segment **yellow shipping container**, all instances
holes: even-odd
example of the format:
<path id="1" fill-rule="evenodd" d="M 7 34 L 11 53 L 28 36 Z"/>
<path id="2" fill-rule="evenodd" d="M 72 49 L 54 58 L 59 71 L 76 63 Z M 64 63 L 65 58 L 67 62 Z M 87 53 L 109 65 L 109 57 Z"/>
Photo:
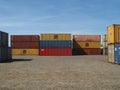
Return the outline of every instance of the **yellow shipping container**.
<path id="1" fill-rule="evenodd" d="M 71 40 L 71 34 L 42 34 L 39 36 L 41 36 L 40 40 Z"/>
<path id="2" fill-rule="evenodd" d="M 109 26 L 108 26 L 107 30 L 108 36 L 108 44 L 120 43 L 120 24 L 114 24 Z"/>
<path id="3" fill-rule="evenodd" d="M 39 55 L 39 49 L 12 49 L 12 55 Z"/>
<path id="4" fill-rule="evenodd" d="M 74 42 L 73 44 L 73 48 L 100 48 L 101 46 L 100 42 Z"/>

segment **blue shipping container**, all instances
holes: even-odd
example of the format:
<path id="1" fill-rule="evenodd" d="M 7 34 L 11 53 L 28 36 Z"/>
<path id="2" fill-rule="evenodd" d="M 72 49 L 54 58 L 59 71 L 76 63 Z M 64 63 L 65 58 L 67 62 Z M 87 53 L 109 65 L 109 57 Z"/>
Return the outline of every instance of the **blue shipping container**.
<path id="1" fill-rule="evenodd" d="M 120 64 L 120 44 L 115 44 L 115 63 Z"/>
<path id="2" fill-rule="evenodd" d="M 68 40 L 62 41 L 45 41 L 41 40 L 40 43 L 40 48 L 71 48 L 72 46 L 72 41 Z"/>

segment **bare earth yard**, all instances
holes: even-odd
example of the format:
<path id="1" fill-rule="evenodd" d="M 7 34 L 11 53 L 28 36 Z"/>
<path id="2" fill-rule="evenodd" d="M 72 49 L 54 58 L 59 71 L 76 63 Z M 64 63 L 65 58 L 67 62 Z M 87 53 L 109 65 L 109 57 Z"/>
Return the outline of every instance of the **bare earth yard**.
<path id="1" fill-rule="evenodd" d="M 98 55 L 92 56 L 93 55 L 89 56 L 43 56 L 15 56 L 13 57 L 14 61 L 9 63 L 0 63 L 0 90 L 120 90 L 120 65 L 108 63 L 107 60 L 107 56 Z"/>

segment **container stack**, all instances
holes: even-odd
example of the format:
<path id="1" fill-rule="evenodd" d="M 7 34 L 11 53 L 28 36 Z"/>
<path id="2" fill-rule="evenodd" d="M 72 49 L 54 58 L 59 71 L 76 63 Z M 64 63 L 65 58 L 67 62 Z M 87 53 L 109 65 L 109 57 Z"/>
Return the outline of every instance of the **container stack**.
<path id="1" fill-rule="evenodd" d="M 39 35 L 11 35 L 11 43 L 12 51 L 12 55 L 39 55 L 39 38 L 40 40 Z"/>
<path id="2" fill-rule="evenodd" d="M 11 49 L 12 48 L 8 47 L 8 33 L 0 31 L 0 62 L 2 62 L 11 61 L 12 59 L 11 53 Z"/>
<path id="3" fill-rule="evenodd" d="M 43 56 L 71 56 L 72 54 L 72 47 L 71 34 L 41 34 L 40 47 L 40 55 Z"/>
<path id="4" fill-rule="evenodd" d="M 107 35 L 106 34 L 102 36 L 102 40 L 103 48 L 103 55 L 108 55 L 108 46 Z"/>
<path id="5" fill-rule="evenodd" d="M 108 38 L 108 62 L 113 63 L 120 64 L 120 24 L 115 24 L 108 26 L 107 30 Z"/>
<path id="6" fill-rule="evenodd" d="M 73 35 L 73 55 L 100 55 L 101 53 L 101 49 L 100 51 L 101 44 L 100 43 L 101 39 L 100 35 Z"/>

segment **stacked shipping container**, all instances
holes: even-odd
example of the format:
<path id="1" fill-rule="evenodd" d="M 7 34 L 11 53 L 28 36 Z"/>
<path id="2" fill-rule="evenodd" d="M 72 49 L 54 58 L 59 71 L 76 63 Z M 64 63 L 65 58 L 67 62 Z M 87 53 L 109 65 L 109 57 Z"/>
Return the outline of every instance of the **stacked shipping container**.
<path id="1" fill-rule="evenodd" d="M 108 46 L 107 39 L 107 35 L 106 34 L 102 36 L 102 40 L 103 48 L 103 55 L 108 55 Z"/>
<path id="2" fill-rule="evenodd" d="M 71 56 L 72 54 L 72 47 L 71 34 L 41 34 L 40 49 L 40 55 L 43 56 Z"/>
<path id="3" fill-rule="evenodd" d="M 73 35 L 73 55 L 100 55 L 101 52 L 100 47 L 101 47 L 100 43 L 101 39 L 100 35 Z"/>
<path id="4" fill-rule="evenodd" d="M 4 62 L 12 60 L 11 52 L 11 48 L 9 47 L 8 46 L 8 33 L 0 31 L 0 62 Z"/>
<path id="5" fill-rule="evenodd" d="M 12 55 L 39 55 L 39 38 L 40 40 L 39 35 L 11 35 L 11 43 L 12 51 Z"/>
<path id="6" fill-rule="evenodd" d="M 120 24 L 114 24 L 109 26 L 108 26 L 107 30 L 108 38 L 108 62 L 120 64 Z"/>

